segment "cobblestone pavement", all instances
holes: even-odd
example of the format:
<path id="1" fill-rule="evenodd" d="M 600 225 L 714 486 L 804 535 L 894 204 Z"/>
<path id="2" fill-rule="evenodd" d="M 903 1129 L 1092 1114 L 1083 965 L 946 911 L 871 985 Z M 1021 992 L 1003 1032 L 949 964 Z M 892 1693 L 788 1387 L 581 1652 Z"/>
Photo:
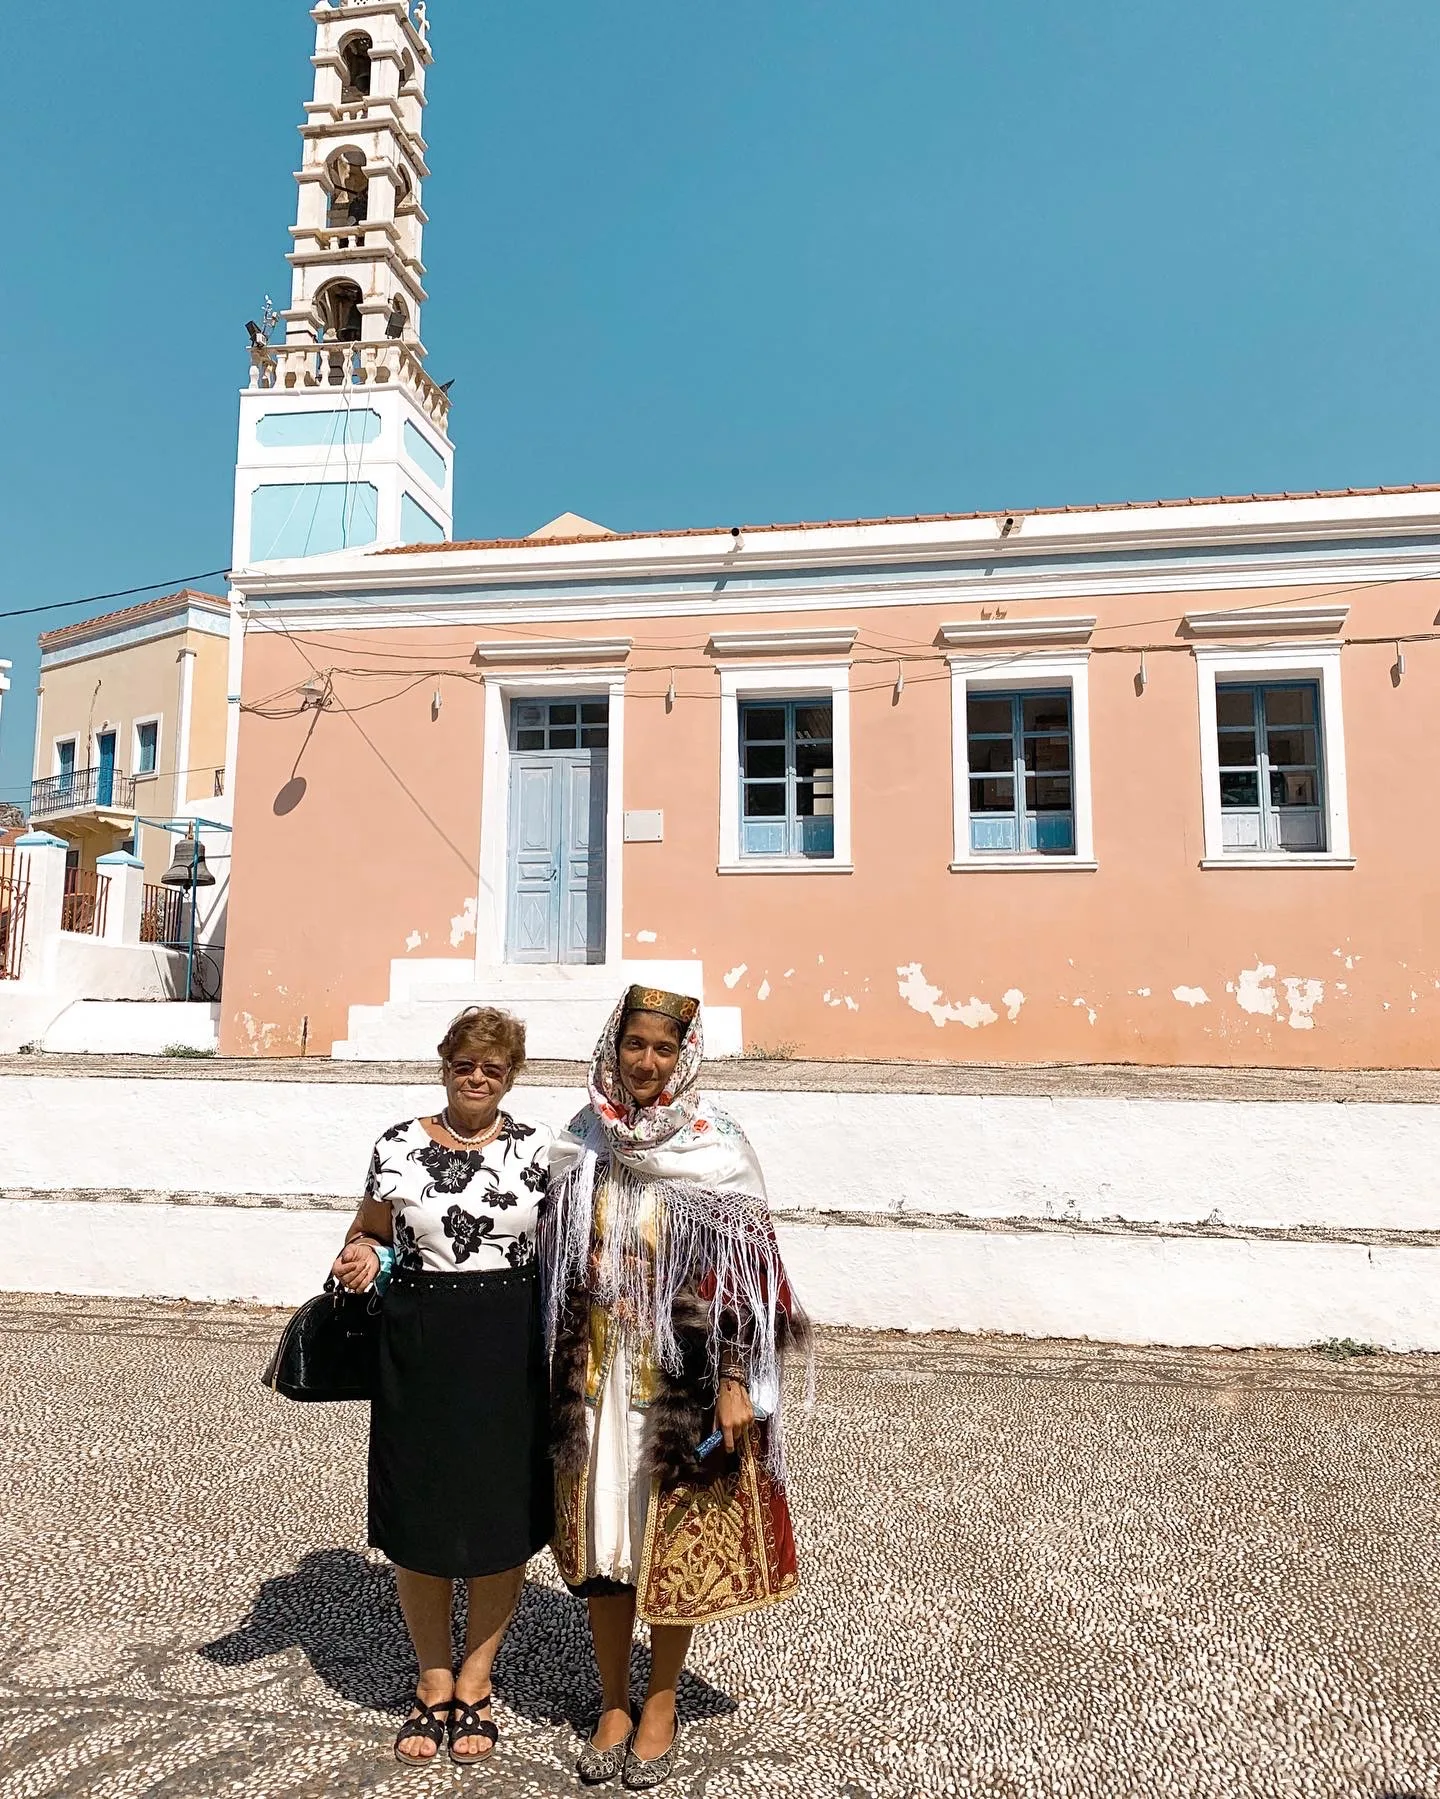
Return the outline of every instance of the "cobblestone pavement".
<path id="1" fill-rule="evenodd" d="M 1440 1472 L 1440 1369 L 1431 1358 L 1377 1357 L 1336 1365 L 1312 1354 L 1145 1351 L 987 1339 L 910 1338 L 826 1334 L 818 1407 L 796 1430 L 795 1504 L 808 1581 L 791 1605 L 700 1633 L 682 1697 L 687 1763 L 667 1792 L 711 1799 L 774 1795 L 853 1799 L 946 1793 L 1000 1799 L 1291 1799 L 1440 1799 L 1440 1574 L 1434 1504 Z M 0 1799 L 96 1799 L 494 1793 L 508 1799 L 575 1792 L 570 1763 L 598 1696 L 580 1611 L 540 1559 L 496 1673 L 503 1744 L 492 1768 L 407 1773 L 389 1755 L 411 1668 L 388 1569 L 363 1548 L 363 1410 L 287 1405 L 256 1382 L 280 1315 L 236 1308 L 7 1297 L 0 1320 Z"/>

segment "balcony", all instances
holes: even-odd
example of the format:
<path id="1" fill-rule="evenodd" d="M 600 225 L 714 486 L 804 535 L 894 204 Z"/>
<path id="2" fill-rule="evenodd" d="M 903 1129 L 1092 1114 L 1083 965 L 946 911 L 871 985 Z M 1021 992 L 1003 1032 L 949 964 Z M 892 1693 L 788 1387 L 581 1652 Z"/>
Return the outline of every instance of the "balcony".
<path id="1" fill-rule="evenodd" d="M 135 779 L 116 770 L 93 767 L 36 781 L 32 785 L 30 820 L 32 826 L 65 818 L 81 817 L 112 818 L 118 823 L 133 815 L 135 807 Z"/>
<path id="2" fill-rule="evenodd" d="M 251 350 L 250 388 L 304 391 L 344 388 L 356 390 L 396 385 L 409 389 L 437 426 L 444 430 L 450 406 L 449 395 L 429 377 L 416 350 L 408 342 L 385 340 L 375 342 L 284 343 L 258 345 Z"/>

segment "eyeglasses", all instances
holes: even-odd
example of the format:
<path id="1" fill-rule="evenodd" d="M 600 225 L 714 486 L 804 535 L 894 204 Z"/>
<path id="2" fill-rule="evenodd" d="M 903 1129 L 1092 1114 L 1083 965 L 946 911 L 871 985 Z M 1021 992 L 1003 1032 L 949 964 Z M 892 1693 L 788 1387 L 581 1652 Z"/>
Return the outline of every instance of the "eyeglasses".
<path id="1" fill-rule="evenodd" d="M 477 1063 L 467 1059 L 458 1059 L 447 1064 L 450 1073 L 457 1078 L 465 1079 L 478 1072 L 487 1083 L 493 1085 L 502 1085 L 508 1080 L 510 1072 L 509 1065 L 504 1065 L 493 1062 Z"/>

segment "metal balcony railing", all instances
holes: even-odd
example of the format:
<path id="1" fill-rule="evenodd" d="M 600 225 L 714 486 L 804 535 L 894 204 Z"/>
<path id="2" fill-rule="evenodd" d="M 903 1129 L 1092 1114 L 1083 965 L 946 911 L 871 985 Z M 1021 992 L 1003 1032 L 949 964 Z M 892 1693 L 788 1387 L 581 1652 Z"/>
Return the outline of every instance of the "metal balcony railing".
<path id="1" fill-rule="evenodd" d="M 33 782 L 30 814 L 32 821 L 96 809 L 134 811 L 134 779 L 116 770 L 89 768 Z"/>

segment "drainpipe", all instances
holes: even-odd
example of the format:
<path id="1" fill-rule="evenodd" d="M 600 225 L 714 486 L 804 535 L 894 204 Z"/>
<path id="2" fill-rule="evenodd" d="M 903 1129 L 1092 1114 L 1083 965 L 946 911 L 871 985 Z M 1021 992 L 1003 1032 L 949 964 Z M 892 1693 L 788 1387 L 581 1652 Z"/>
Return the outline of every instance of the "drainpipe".
<path id="1" fill-rule="evenodd" d="M 188 797 L 188 777 L 190 760 L 194 678 L 196 649 L 186 647 L 179 651 L 177 657 L 180 673 L 174 798 L 172 809 L 173 815 L 178 818 L 183 816 Z"/>

